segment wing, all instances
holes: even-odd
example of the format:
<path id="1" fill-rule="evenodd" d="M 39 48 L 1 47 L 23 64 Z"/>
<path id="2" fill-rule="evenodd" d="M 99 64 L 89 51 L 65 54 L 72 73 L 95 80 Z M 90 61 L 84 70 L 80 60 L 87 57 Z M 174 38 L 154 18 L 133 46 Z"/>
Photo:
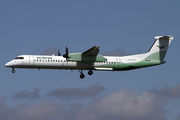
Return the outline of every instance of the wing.
<path id="1" fill-rule="evenodd" d="M 95 46 L 86 51 L 81 54 L 83 55 L 88 55 L 97 56 L 100 50 L 99 49 L 100 46 Z"/>
<path id="2" fill-rule="evenodd" d="M 80 61 L 85 63 L 88 64 L 92 62 L 103 62 L 108 60 L 102 56 L 103 55 L 98 54 L 100 50 L 99 51 L 99 46 L 95 46 L 86 51 L 82 53 L 72 53 L 68 54 L 69 60 L 70 61 Z"/>

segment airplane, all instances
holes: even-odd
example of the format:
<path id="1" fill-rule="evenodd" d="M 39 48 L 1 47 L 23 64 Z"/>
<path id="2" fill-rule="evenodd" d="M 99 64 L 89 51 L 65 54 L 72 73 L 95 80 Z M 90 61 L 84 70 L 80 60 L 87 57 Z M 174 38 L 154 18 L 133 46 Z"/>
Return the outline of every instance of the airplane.
<path id="1" fill-rule="evenodd" d="M 93 74 L 93 70 L 104 71 L 123 71 L 137 69 L 147 67 L 164 64 L 167 61 L 164 61 L 165 56 L 171 42 L 172 39 L 173 41 L 173 36 L 168 35 L 166 36 L 158 36 L 154 37 L 155 41 L 147 53 L 141 54 L 132 55 L 124 56 L 105 56 L 98 54 L 100 50 L 99 51 L 100 46 L 95 46 L 86 51 L 82 53 L 68 53 L 68 49 L 66 46 L 65 50 L 66 52 L 62 57 L 58 49 L 58 56 L 34 55 L 21 55 L 16 57 L 16 58 L 5 64 L 5 67 L 9 67 L 12 68 L 12 73 L 15 73 L 15 68 L 19 68 L 42 69 L 59 69 L 74 70 L 78 70 L 80 73 L 80 78 L 82 79 L 86 76 L 83 74 L 83 70 L 89 70 L 87 74 L 91 75 Z"/>

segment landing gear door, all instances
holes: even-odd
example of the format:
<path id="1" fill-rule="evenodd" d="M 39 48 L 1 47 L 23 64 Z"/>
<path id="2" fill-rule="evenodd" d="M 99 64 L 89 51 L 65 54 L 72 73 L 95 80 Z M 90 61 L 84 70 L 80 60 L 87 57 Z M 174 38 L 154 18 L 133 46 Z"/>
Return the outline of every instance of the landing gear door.
<path id="1" fill-rule="evenodd" d="M 31 55 L 29 58 L 29 65 L 32 66 L 34 65 L 34 59 Z"/>
<path id="2" fill-rule="evenodd" d="M 120 68 L 121 62 L 121 60 L 120 59 L 116 59 L 116 68 Z"/>

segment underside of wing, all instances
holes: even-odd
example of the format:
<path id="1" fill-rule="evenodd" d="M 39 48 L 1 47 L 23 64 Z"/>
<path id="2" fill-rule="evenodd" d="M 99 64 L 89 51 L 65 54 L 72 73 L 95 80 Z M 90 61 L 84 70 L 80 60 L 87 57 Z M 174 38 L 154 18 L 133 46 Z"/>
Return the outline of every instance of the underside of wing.
<path id="1" fill-rule="evenodd" d="M 99 49 L 100 46 L 95 46 L 86 51 L 81 54 L 83 55 L 88 55 L 97 56 L 100 50 Z"/>

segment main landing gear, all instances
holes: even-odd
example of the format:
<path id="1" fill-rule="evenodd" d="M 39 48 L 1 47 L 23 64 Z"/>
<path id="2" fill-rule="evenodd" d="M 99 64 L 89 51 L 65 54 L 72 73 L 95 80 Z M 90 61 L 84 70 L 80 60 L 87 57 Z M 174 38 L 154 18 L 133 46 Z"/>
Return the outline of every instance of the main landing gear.
<path id="1" fill-rule="evenodd" d="M 12 69 L 12 73 L 15 73 L 15 71 L 13 67 Z"/>
<path id="2" fill-rule="evenodd" d="M 82 80 L 85 76 L 82 71 L 83 70 L 79 70 L 80 74 L 80 77 Z"/>
<path id="3" fill-rule="evenodd" d="M 85 76 L 82 71 L 83 70 L 79 70 L 80 74 L 80 78 L 83 79 Z M 91 71 L 90 69 L 88 72 L 89 75 L 92 75 L 93 73 L 92 69 Z"/>
<path id="4" fill-rule="evenodd" d="M 91 71 L 90 69 L 88 72 L 89 75 L 92 75 L 93 73 L 92 69 Z"/>
<path id="5" fill-rule="evenodd" d="M 83 73 L 81 73 L 80 77 L 82 80 L 85 76 Z"/>

